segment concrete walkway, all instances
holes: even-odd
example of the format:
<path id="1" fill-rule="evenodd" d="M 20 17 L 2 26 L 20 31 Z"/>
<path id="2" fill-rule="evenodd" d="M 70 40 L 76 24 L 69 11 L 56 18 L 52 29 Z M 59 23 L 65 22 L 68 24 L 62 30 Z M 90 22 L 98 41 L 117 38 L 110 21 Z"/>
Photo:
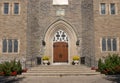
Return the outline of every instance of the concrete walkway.
<path id="1" fill-rule="evenodd" d="M 91 76 L 65 76 L 51 77 L 29 77 L 22 79 L 24 80 L 19 81 L 19 83 L 120 83 L 114 80 L 107 79 L 104 75 L 93 75 Z"/>
<path id="2" fill-rule="evenodd" d="M 30 77 L 32 76 L 28 77 L 30 76 L 26 77 L 18 76 L 15 78 L 5 82 L 6 81 L 0 81 L 0 83 L 120 83 L 120 76 L 115 77 L 117 76 L 111 76 L 97 75 L 86 76 L 82 75 L 84 76 L 61 76 L 51 77 L 53 76 L 47 77 L 36 77 L 38 76 Z"/>
<path id="3" fill-rule="evenodd" d="M 56 77 L 31 77 L 27 78 L 20 82 L 21 83 L 112 83 L 112 82 L 105 80 L 102 78 L 101 78 L 100 74 L 99 76 L 70 76 Z"/>

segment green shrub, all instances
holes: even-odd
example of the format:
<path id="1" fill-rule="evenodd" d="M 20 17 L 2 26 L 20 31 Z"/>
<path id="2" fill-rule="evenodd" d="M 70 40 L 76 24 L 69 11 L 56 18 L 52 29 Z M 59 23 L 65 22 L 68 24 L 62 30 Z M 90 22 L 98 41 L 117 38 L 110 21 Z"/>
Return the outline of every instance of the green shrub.
<path id="1" fill-rule="evenodd" d="M 105 65 L 102 61 L 103 60 L 99 59 L 98 64 L 98 71 L 102 71 L 105 70 L 106 66 Z"/>
<path id="2" fill-rule="evenodd" d="M 98 64 L 98 70 L 102 73 L 111 75 L 116 74 L 118 74 L 120 70 L 120 56 L 119 58 L 118 54 L 109 54 L 105 59 L 103 63 L 101 59 L 99 59 Z"/>
<path id="3" fill-rule="evenodd" d="M 4 72 L 5 77 L 6 76 L 10 76 L 12 72 L 17 72 L 17 74 L 21 74 L 22 72 L 22 66 L 20 62 L 20 60 L 17 62 L 14 60 L 10 62 L 5 62 L 1 64 L 0 65 L 0 72 Z"/>
<path id="4" fill-rule="evenodd" d="M 20 59 L 17 63 L 17 74 L 21 74 L 22 72 L 22 64 L 21 66 Z"/>
<path id="5" fill-rule="evenodd" d="M 12 62 L 11 60 L 11 66 L 12 64 L 11 70 L 12 72 L 17 71 L 17 61 L 16 63 L 15 58 Z"/>
<path id="6" fill-rule="evenodd" d="M 0 72 L 3 72 L 2 68 L 2 64 L 0 64 Z"/>
<path id="7" fill-rule="evenodd" d="M 10 76 L 11 72 L 11 68 L 12 66 L 10 62 L 4 62 L 3 65 L 2 69 L 3 69 L 4 74 L 5 72 L 5 76 Z"/>

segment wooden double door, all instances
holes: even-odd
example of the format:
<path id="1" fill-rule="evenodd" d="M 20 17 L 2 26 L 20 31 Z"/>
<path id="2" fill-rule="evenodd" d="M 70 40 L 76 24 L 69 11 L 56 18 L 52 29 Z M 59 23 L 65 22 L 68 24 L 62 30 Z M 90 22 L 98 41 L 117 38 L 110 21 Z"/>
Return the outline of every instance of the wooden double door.
<path id="1" fill-rule="evenodd" d="M 53 45 L 53 62 L 68 62 L 68 43 L 64 42 L 55 42 Z"/>

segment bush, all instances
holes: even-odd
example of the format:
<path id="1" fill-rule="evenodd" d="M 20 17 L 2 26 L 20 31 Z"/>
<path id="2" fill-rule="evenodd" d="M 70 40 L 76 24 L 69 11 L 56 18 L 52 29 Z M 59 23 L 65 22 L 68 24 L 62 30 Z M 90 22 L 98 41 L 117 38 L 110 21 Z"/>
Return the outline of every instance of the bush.
<path id="1" fill-rule="evenodd" d="M 1 75 L 5 74 L 3 75 L 8 76 L 13 75 L 11 76 L 16 75 L 16 73 L 19 74 L 23 73 L 22 72 L 22 66 L 19 60 L 17 63 L 14 59 L 13 61 L 9 62 L 5 62 L 1 64 L 0 65 L 0 75 Z"/>
<path id="2" fill-rule="evenodd" d="M 5 76 L 10 76 L 11 72 L 11 68 L 12 66 L 10 62 L 4 62 L 3 65 L 2 69 L 3 67 L 3 73 L 4 71 Z"/>
<path id="3" fill-rule="evenodd" d="M 22 66 L 20 62 L 20 59 L 17 64 L 17 74 L 21 74 L 22 72 Z"/>
<path id="4" fill-rule="evenodd" d="M 118 54 L 111 54 L 113 55 L 109 54 L 105 59 L 103 63 L 101 59 L 99 59 L 98 64 L 98 71 L 102 72 L 101 73 L 110 75 L 117 74 L 119 73 L 120 75 L 120 56 L 119 58 Z"/>

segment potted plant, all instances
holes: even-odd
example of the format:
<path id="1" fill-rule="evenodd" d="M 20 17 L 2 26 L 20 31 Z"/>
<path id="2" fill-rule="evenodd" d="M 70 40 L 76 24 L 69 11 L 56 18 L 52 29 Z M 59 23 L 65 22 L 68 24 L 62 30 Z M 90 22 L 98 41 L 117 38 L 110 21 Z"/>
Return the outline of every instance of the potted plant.
<path id="1" fill-rule="evenodd" d="M 44 56 L 42 57 L 43 63 L 44 65 L 48 65 L 49 63 L 49 56 Z"/>
<path id="2" fill-rule="evenodd" d="M 80 57 L 76 55 L 74 56 L 73 57 L 73 61 L 74 65 L 78 65 L 79 63 Z"/>

